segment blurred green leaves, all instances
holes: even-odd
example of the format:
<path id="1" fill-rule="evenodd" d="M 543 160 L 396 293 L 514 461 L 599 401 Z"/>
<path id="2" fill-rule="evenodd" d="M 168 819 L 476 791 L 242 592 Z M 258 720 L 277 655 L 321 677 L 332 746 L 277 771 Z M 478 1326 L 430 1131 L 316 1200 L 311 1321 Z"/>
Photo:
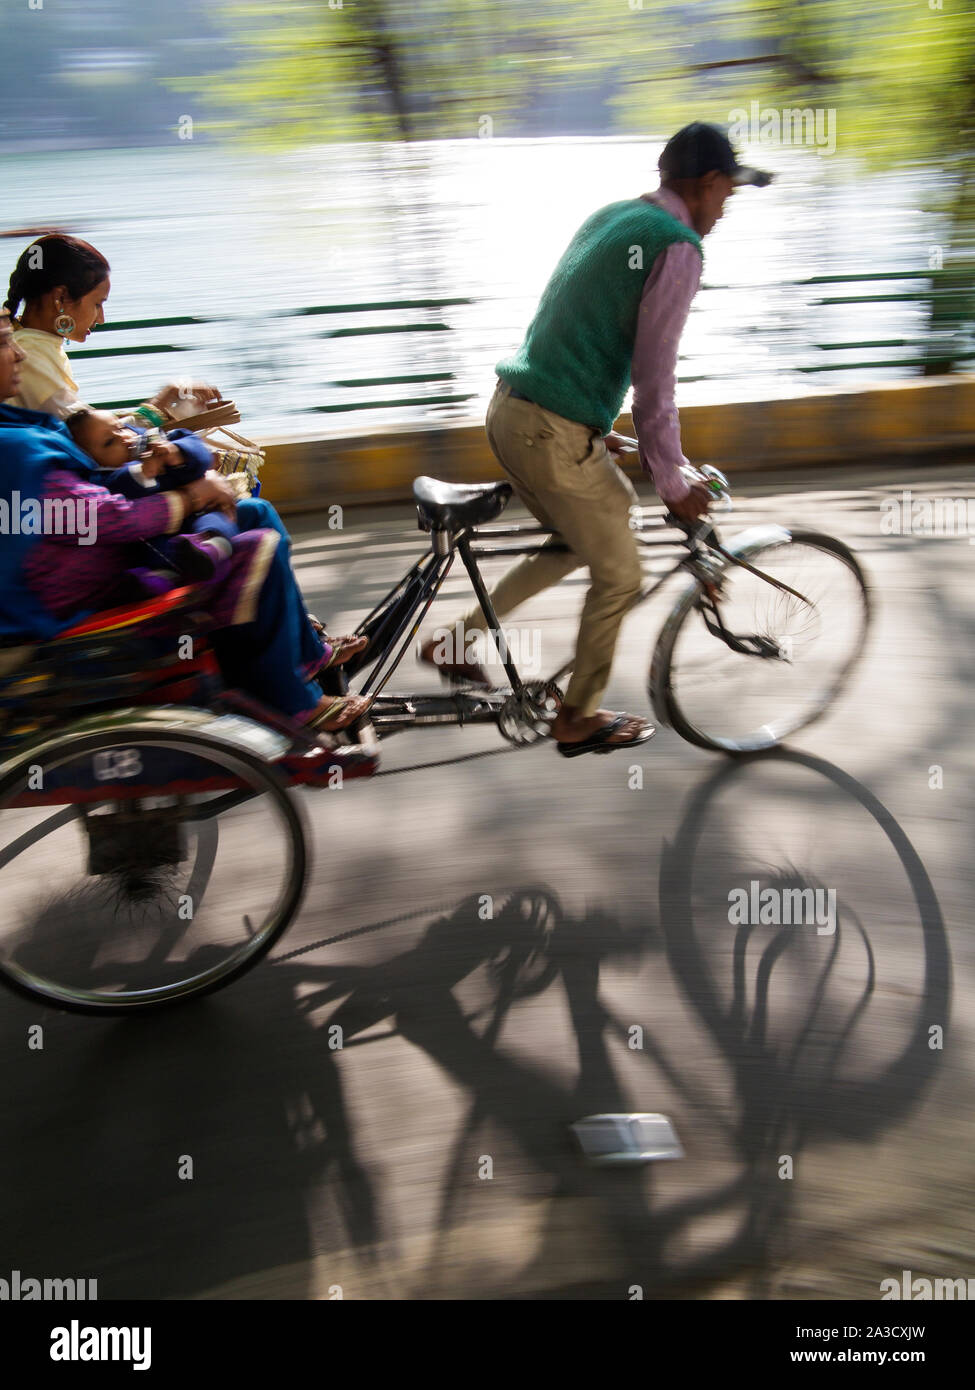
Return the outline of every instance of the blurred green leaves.
<path id="1" fill-rule="evenodd" d="M 662 134 L 695 117 L 727 122 L 731 109 L 755 99 L 765 105 L 837 108 L 838 151 L 874 167 L 892 163 L 950 161 L 975 151 L 975 8 L 966 0 L 778 0 L 703 0 L 681 5 L 653 0 L 310 0 L 300 3 L 218 1 L 217 13 L 224 29 L 232 65 L 204 80 L 203 95 L 242 136 L 280 143 L 361 139 L 470 137 L 487 113 L 497 134 L 521 134 L 524 116 L 558 91 L 581 102 L 596 83 L 606 91 L 610 119 L 620 133 Z M 178 84 L 201 90 L 195 78 Z"/>
<path id="2" fill-rule="evenodd" d="M 291 143 L 318 140 L 469 137 L 478 134 L 480 117 L 490 114 L 496 134 L 521 134 L 516 122 L 537 99 L 540 90 L 560 86 L 569 92 L 596 76 L 611 78 L 614 56 L 627 41 L 634 17 L 625 0 L 525 0 L 408 0 L 311 0 L 304 4 L 227 2 L 219 7 L 230 44 L 240 55 L 232 71 L 212 75 L 203 88 L 207 100 L 227 112 L 245 138 Z"/>

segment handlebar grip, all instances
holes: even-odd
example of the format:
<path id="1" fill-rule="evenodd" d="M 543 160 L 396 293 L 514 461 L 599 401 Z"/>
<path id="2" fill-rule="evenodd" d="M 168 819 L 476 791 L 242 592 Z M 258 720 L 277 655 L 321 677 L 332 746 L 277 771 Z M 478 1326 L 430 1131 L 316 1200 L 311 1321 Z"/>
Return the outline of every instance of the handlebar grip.
<path id="1" fill-rule="evenodd" d="M 701 527 L 702 523 L 708 524 L 706 515 L 697 518 L 693 521 L 688 521 L 670 512 L 667 512 L 664 519 L 666 524 L 671 525 L 681 530 L 689 536 L 693 535 L 695 531 Z"/>

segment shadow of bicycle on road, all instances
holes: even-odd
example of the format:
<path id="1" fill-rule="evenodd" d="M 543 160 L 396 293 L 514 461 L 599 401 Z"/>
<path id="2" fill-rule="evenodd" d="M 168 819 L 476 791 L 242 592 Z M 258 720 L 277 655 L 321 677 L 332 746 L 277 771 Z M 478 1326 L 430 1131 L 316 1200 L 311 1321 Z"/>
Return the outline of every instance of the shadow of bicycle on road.
<path id="1" fill-rule="evenodd" d="M 797 1184 L 780 1178 L 782 1155 L 793 1162 L 824 1142 L 857 1147 L 886 1133 L 918 1104 L 940 1061 L 929 1030 L 948 1027 L 951 964 L 940 910 L 928 876 L 902 829 L 869 791 L 830 764 L 800 754 L 780 753 L 722 767 L 690 795 L 675 840 L 662 854 L 659 929 L 596 907 L 570 914 L 546 883 L 470 898 L 442 913 L 423 908 L 278 957 L 214 999 L 154 1019 L 112 1022 L 48 1015 L 45 1051 L 26 1054 L 23 1030 L 38 1012 L 16 1000 L 0 1025 L 6 1055 L 20 1058 L 2 1083 L 6 1105 L 0 1163 L 0 1213 L 13 1266 L 47 1274 L 100 1276 L 100 1297 L 321 1296 L 344 1281 L 348 1296 L 380 1297 L 707 1296 L 731 1277 L 745 1278 L 751 1296 L 768 1296 L 773 1268 L 789 1250 Z M 687 1162 L 625 1169 L 587 1167 L 571 1140 L 570 1125 L 586 1114 L 653 1109 L 672 1114 L 687 1151 Z M 755 883 L 780 891 L 834 892 L 836 929 L 729 920 L 729 894 Z M 477 1163 L 491 1156 L 494 1180 L 478 1181 Z M 183 1157 L 193 1158 L 192 1180 L 179 1177 Z"/>
<path id="2" fill-rule="evenodd" d="M 322 967 L 327 983 L 305 1002 L 317 1009 L 351 991 L 330 1018 L 351 1042 L 387 1018 L 396 1034 L 430 1057 L 470 1099 L 447 1152 L 438 1207 L 438 1236 L 415 1291 L 428 1297 L 449 1291 L 458 1274 L 448 1233 L 471 1212 L 470 1156 L 491 1147 L 484 1135 L 506 1130 L 551 1206 L 551 1229 L 541 1233 L 537 1254 L 504 1292 L 562 1287 L 567 1292 L 624 1297 L 636 1285 L 648 1296 L 699 1293 L 744 1270 L 753 1296 L 768 1295 L 770 1269 L 788 1246 L 793 1183 L 783 1180 L 782 1156 L 794 1167 L 810 1144 L 864 1143 L 886 1132 L 917 1105 L 941 1058 L 931 1030 L 948 1028 L 951 966 L 940 908 L 924 866 L 894 818 L 868 790 L 829 763 L 788 751 L 723 767 L 690 797 L 674 845 L 664 852 L 660 889 L 662 934 L 671 971 L 687 1004 L 710 1038 L 710 1055 L 698 1047 L 703 1076 L 646 1023 L 637 1052 L 626 1048 L 634 1022 L 600 992 L 600 969 L 623 959 L 638 967 L 654 947 L 653 932 L 622 927 L 606 912 L 566 915 L 549 887 L 514 892 L 488 932 L 476 919 L 475 900 L 431 925 L 413 949 L 385 966 Z M 720 1152 L 694 1194 L 664 1202 L 654 1190 L 670 1186 L 663 1169 L 602 1170 L 584 1167 L 569 1138 L 569 1125 L 584 1114 L 648 1108 L 632 1100 L 655 1086 L 633 1082 L 632 1065 L 650 1062 L 691 1117 L 698 1110 L 721 1135 Z M 833 894 L 832 928 L 826 923 L 730 922 L 728 890 L 754 882 L 780 894 Z M 493 972 L 491 996 L 468 1014 L 455 992 L 519 920 L 533 925 Z M 593 1268 L 616 1264 L 621 1277 L 572 1282 L 586 1262 L 586 1250 L 565 1254 L 574 1224 L 566 1209 L 573 1199 L 586 1208 L 585 1231 L 600 1227 L 604 1258 Z M 557 983 L 564 991 L 572 1031 L 563 1048 L 526 1022 L 511 1042 L 512 1025 Z M 551 1058 L 575 1047 L 578 1066 L 570 1083 L 552 1069 Z M 697 1229 L 716 1221 L 726 1232 L 718 1242 L 700 1240 Z M 708 1097 L 718 1074 L 731 1095 Z M 880 1000 L 882 1017 L 874 1028 L 869 1009 Z"/>

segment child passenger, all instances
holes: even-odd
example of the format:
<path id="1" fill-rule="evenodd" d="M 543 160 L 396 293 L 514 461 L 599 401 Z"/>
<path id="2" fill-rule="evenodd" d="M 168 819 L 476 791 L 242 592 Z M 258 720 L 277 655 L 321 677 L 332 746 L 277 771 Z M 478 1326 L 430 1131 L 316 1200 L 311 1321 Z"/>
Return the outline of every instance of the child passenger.
<path id="1" fill-rule="evenodd" d="M 206 476 L 215 461 L 212 452 L 201 438 L 186 429 L 175 429 L 166 434 L 123 423 L 112 413 L 81 406 L 66 417 L 66 424 L 76 444 L 103 470 L 91 480 L 130 500 L 139 500 L 162 492 L 178 490 Z M 211 511 L 189 518 L 184 524 L 189 534 L 156 538 L 146 543 L 154 563 L 161 559 L 190 582 L 206 582 L 219 575 L 232 553 L 232 540 L 239 530 L 233 514 Z"/>
<path id="2" fill-rule="evenodd" d="M 64 421 L 75 443 L 97 464 L 101 472 L 90 480 L 129 500 L 139 500 L 182 489 L 208 476 L 215 458 L 202 438 L 187 429 L 175 428 L 166 433 L 121 421 L 113 414 L 84 406 L 72 410 Z M 192 583 L 222 579 L 230 564 L 234 539 L 243 531 L 265 528 L 276 530 L 287 550 L 291 540 L 276 513 L 266 501 L 244 495 L 225 511 L 207 510 L 183 520 L 180 535 L 156 537 L 143 543 L 148 564 L 132 570 L 132 576 L 148 593 L 166 588 L 172 571 Z M 330 637 L 316 617 L 305 614 L 316 637 L 327 644 L 331 653 L 326 666 L 340 666 L 366 648 L 369 639 L 361 635 Z M 305 672 L 310 676 L 322 666 L 318 641 L 307 642 L 303 636 Z M 167 568 L 159 571 L 160 559 Z"/>

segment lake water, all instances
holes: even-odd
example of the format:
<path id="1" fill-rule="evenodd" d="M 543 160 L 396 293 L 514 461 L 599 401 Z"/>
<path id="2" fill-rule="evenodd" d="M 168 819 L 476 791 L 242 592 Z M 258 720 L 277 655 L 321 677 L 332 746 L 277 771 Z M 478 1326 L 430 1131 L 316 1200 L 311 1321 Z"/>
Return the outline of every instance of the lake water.
<path id="1" fill-rule="evenodd" d="M 186 141 L 169 149 L 76 152 L 0 158 L 0 229 L 58 225 L 94 243 L 113 264 L 109 317 L 118 320 L 188 314 L 218 320 L 200 327 L 139 330 L 89 340 L 89 346 L 168 343 L 193 349 L 177 355 L 75 360 L 75 374 L 87 400 L 143 398 L 166 378 L 202 375 L 237 400 L 252 431 L 355 432 L 401 421 L 424 423 L 480 416 L 493 387 L 493 364 L 516 347 L 548 276 L 575 229 L 597 206 L 652 190 L 661 142 L 608 139 L 472 140 L 409 145 L 357 144 L 260 155 Z M 937 177 L 925 171 L 858 178 L 848 166 L 814 151 L 754 147 L 748 159 L 777 173 L 771 188 L 738 190 L 705 246 L 705 276 L 682 342 L 678 404 L 795 395 L 878 379 L 876 368 L 809 375 L 799 369 L 824 362 L 916 357 L 916 348 L 825 352 L 817 345 L 921 337 L 925 305 L 912 301 L 824 307 L 813 302 L 831 295 L 922 289 L 924 281 L 825 287 L 794 284 L 813 275 L 925 270 L 941 227 L 929 206 Z M 285 312 L 313 305 L 447 298 L 471 299 L 469 305 L 294 318 Z M 428 331 L 331 336 L 339 329 L 443 324 Z M 379 407 L 376 402 L 445 395 L 453 404 Z M 0 250 L 10 268 L 28 239 L 3 239 Z M 444 380 L 368 385 L 381 379 L 412 376 Z M 314 414 L 311 407 L 368 406 Z M 907 366 L 882 376 L 914 374 Z"/>

